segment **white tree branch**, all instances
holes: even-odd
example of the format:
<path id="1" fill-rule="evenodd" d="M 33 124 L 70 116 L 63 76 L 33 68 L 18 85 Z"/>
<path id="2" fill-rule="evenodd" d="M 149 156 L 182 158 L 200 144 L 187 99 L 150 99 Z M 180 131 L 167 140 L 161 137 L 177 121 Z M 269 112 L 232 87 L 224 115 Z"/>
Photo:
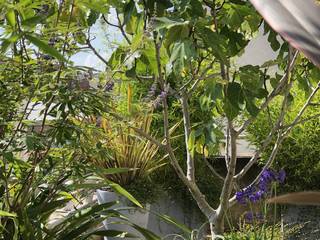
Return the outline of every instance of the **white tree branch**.
<path id="1" fill-rule="evenodd" d="M 192 153 L 191 153 L 188 145 L 189 141 L 190 133 L 191 132 L 190 119 L 189 109 L 188 102 L 188 97 L 186 93 L 186 92 L 183 91 L 181 94 L 181 98 L 180 100 L 182 109 L 184 125 L 184 126 L 185 146 L 187 155 L 187 177 L 189 181 L 194 182 L 195 182 L 195 170 L 194 159 Z"/>
<path id="2" fill-rule="evenodd" d="M 231 147 L 230 156 L 229 168 L 225 178 L 222 190 L 220 197 L 220 204 L 218 210 L 218 218 L 223 218 L 224 215 L 229 206 L 229 197 L 230 197 L 233 186 L 233 178 L 235 174 L 236 165 L 237 159 L 237 144 L 236 140 L 238 135 L 233 126 L 233 125 L 232 121 L 228 119 L 228 125 L 230 136 L 230 149 Z"/>
<path id="3" fill-rule="evenodd" d="M 292 59 L 288 64 L 286 73 L 284 75 L 279 82 L 277 86 L 268 96 L 264 102 L 260 107 L 259 112 L 263 111 L 270 103 L 282 90 L 289 77 L 290 73 L 293 69 L 295 62 L 299 53 L 300 52 L 296 51 Z M 241 134 L 256 118 L 257 117 L 252 117 L 243 123 L 243 125 L 237 130 L 238 134 Z"/>

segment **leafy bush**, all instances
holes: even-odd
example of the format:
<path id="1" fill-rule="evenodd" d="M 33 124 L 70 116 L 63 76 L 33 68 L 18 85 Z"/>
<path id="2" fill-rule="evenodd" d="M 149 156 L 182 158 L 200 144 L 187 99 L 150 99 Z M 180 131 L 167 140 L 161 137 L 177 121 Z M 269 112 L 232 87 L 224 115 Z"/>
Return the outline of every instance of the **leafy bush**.
<path id="1" fill-rule="evenodd" d="M 242 239 L 249 240 L 273 240 L 282 239 L 282 236 L 280 224 L 277 224 L 273 226 L 264 226 L 266 225 L 260 226 L 254 226 L 247 224 L 243 226 L 243 228 L 238 231 L 225 234 L 224 239 L 227 240 L 244 240 Z"/>
<path id="2" fill-rule="evenodd" d="M 292 191 L 319 189 L 320 175 L 320 163 L 319 159 L 320 153 L 320 143 L 319 139 L 320 133 L 320 121 L 319 117 L 311 118 L 320 112 L 319 104 L 315 104 L 306 111 L 303 119 L 313 118 L 301 123 L 294 128 L 289 136 L 284 140 L 276 158 L 274 165 L 275 168 L 285 170 L 287 174 L 287 180 L 284 189 Z M 267 135 L 270 130 L 270 121 L 274 122 L 280 110 L 280 99 L 278 98 L 270 108 L 269 111 L 265 111 L 258 116 L 256 120 L 248 130 L 248 138 L 251 143 L 258 147 L 260 146 L 261 142 Z M 286 113 L 286 122 L 291 122 L 302 106 L 305 99 L 304 92 L 296 90 L 293 97 L 293 101 L 291 105 L 290 111 Z M 261 163 L 265 160 L 271 152 L 271 147 L 261 156 Z M 313 100 L 315 103 L 319 102 L 319 97 Z M 273 141 L 274 141 L 276 137 L 275 135 Z"/>

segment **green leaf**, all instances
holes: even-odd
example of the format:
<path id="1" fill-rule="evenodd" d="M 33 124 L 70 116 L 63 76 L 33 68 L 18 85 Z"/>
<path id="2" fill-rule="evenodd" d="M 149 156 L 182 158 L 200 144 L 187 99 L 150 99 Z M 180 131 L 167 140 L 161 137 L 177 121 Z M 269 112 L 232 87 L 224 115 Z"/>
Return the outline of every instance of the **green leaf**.
<path id="1" fill-rule="evenodd" d="M 142 52 L 142 57 L 144 57 L 145 62 L 150 70 L 151 71 L 155 74 L 158 75 L 158 68 L 157 61 L 156 57 L 154 44 L 147 42 Z"/>
<path id="2" fill-rule="evenodd" d="M 196 131 L 192 130 L 189 135 L 188 138 L 188 147 L 189 151 L 193 151 L 195 144 L 195 132 Z"/>
<path id="3" fill-rule="evenodd" d="M 128 225 L 132 226 L 134 228 L 138 231 L 144 236 L 146 240 L 160 240 L 161 238 L 152 232 L 133 223 L 128 223 Z"/>
<path id="4" fill-rule="evenodd" d="M 169 216 L 164 214 L 160 214 L 155 212 L 150 212 L 152 213 L 159 217 L 161 219 L 168 223 L 177 227 L 183 231 L 184 233 L 191 234 L 192 230 L 190 228 L 183 224 L 178 222 L 177 220 Z"/>
<path id="5" fill-rule="evenodd" d="M 233 82 L 229 84 L 228 83 L 226 98 L 227 96 L 227 98 L 233 106 L 238 108 L 239 109 L 243 109 L 244 99 L 243 92 L 241 87 L 239 83 Z"/>
<path id="6" fill-rule="evenodd" d="M 38 218 L 47 214 L 50 214 L 58 208 L 62 208 L 64 205 L 70 201 L 70 199 L 60 199 L 62 200 L 58 200 L 52 201 L 47 203 L 41 207 L 38 206 L 28 209 L 31 219 L 33 217 Z"/>
<path id="7" fill-rule="evenodd" d="M 119 238 L 136 238 L 138 237 L 130 233 L 125 232 L 116 230 L 96 230 L 94 231 L 89 233 L 82 239 L 87 239 L 89 237 L 93 235 L 98 236 L 110 237 Z"/>
<path id="8" fill-rule="evenodd" d="M 195 49 L 191 40 L 183 40 L 185 41 L 178 42 L 173 45 L 172 52 L 170 58 L 170 62 L 173 66 L 174 71 L 177 75 L 181 75 L 182 71 L 186 69 L 187 68 L 187 64 L 191 62 L 192 59 L 196 58 L 197 54 Z"/>
<path id="9" fill-rule="evenodd" d="M 233 83 L 228 84 L 226 95 L 224 103 L 224 109 L 228 118 L 231 119 L 233 119 L 239 114 L 240 110 L 244 108 L 244 98 L 242 90 L 240 84 L 235 82 L 231 82 Z"/>
<path id="10" fill-rule="evenodd" d="M 233 31 L 226 26 L 222 28 L 220 33 L 226 37 L 226 39 L 229 39 L 226 42 L 227 46 L 226 47 L 229 56 L 235 56 L 239 54 L 244 50 L 247 45 L 249 41 L 246 40 L 245 35 L 236 31 Z"/>
<path id="11" fill-rule="evenodd" d="M 12 217 L 13 218 L 17 216 L 15 213 L 11 213 L 1 210 L 0 211 L 0 217 Z"/>
<path id="12" fill-rule="evenodd" d="M 245 97 L 247 98 L 245 98 L 246 104 L 246 108 L 250 115 L 256 117 L 258 114 L 260 110 L 259 109 L 255 104 L 254 101 L 254 99 L 250 98 Z"/>
<path id="13" fill-rule="evenodd" d="M 109 184 L 107 185 L 109 186 L 116 192 L 127 198 L 129 200 L 136 205 L 141 208 L 143 208 L 143 206 L 128 192 L 118 184 L 114 183 L 109 180 L 107 180 Z"/>
<path id="14" fill-rule="evenodd" d="M 109 9 L 108 0 L 81 0 L 77 1 L 77 4 L 82 5 L 82 6 L 100 13 L 104 14 L 108 13 Z"/>
<path id="15" fill-rule="evenodd" d="M 224 35 L 219 34 L 206 27 L 199 25 L 200 26 L 196 26 L 195 30 L 197 34 L 202 40 L 205 46 L 206 47 L 210 49 L 214 55 L 216 57 L 220 60 L 226 62 L 227 52 L 228 52 L 227 45 L 227 40 Z"/>
<path id="16" fill-rule="evenodd" d="M 78 210 L 71 213 L 71 214 L 64 218 L 62 222 L 55 226 L 52 230 L 52 232 L 57 232 L 61 230 L 67 234 L 71 231 L 64 231 L 69 228 L 72 232 L 75 227 L 76 227 L 85 222 L 89 219 L 91 221 L 94 216 L 98 216 L 102 214 L 110 214 L 121 215 L 116 211 L 109 208 L 113 206 L 118 203 L 116 202 L 110 202 L 102 204 L 98 204 L 91 206 L 86 206 Z"/>
<path id="17" fill-rule="evenodd" d="M 264 34 L 267 34 L 269 32 L 268 38 L 267 39 L 270 44 L 271 47 L 273 51 L 278 51 L 281 45 L 278 40 L 277 37 L 277 33 L 273 30 L 271 28 L 264 20 Z"/>
<path id="18" fill-rule="evenodd" d="M 15 27 L 16 23 L 16 18 L 14 10 L 12 9 L 13 10 L 9 10 L 6 15 L 6 19 L 9 24 L 11 27 Z"/>
<path id="19" fill-rule="evenodd" d="M 1 50 L 2 53 L 5 53 L 7 51 L 11 44 L 16 42 L 21 38 L 21 34 L 15 34 L 13 33 L 10 37 L 6 39 L 2 39 Z"/>
<path id="20" fill-rule="evenodd" d="M 100 15 L 100 13 L 96 11 L 91 9 L 87 19 L 87 23 L 89 27 L 90 27 L 95 24 Z"/>
<path id="21" fill-rule="evenodd" d="M 135 1 L 131 0 L 125 5 L 124 10 L 124 19 L 123 24 L 127 24 L 130 20 L 132 15 L 133 15 L 136 10 L 135 3 Z"/>
<path id="22" fill-rule="evenodd" d="M 159 30 L 165 28 L 170 28 L 174 26 L 183 25 L 188 25 L 189 23 L 189 21 L 178 20 L 174 19 L 170 19 L 166 17 L 162 17 L 158 18 L 155 18 L 154 21 L 154 30 Z"/>
<path id="23" fill-rule="evenodd" d="M 178 24 L 180 25 L 171 26 L 173 27 L 169 28 L 166 34 L 165 40 L 164 45 L 165 43 L 166 48 L 169 48 L 172 43 L 180 41 L 185 39 L 189 37 L 190 29 L 189 25 L 187 24 Z"/>
<path id="24" fill-rule="evenodd" d="M 47 17 L 48 16 L 39 15 L 41 16 L 35 16 L 24 20 L 20 23 L 24 26 L 28 26 L 40 23 L 46 19 Z"/>
<path id="25" fill-rule="evenodd" d="M 46 53 L 53 57 L 57 58 L 60 61 L 65 62 L 67 61 L 63 55 L 61 55 L 61 53 L 54 48 L 50 46 L 36 37 L 33 36 L 29 34 L 25 34 L 26 39 L 27 39 L 41 50 Z"/>
<path id="26" fill-rule="evenodd" d="M 63 235 L 56 239 L 60 240 L 75 239 L 79 239 L 83 240 L 88 238 L 91 235 L 85 234 L 85 236 L 82 235 L 91 229 L 98 227 L 98 225 L 109 216 L 99 216 L 101 217 L 95 216 L 93 215 L 91 219 L 84 221 L 82 221 L 78 224 L 71 227 L 68 227 L 67 231 L 65 230 L 63 231 Z"/>
<path id="27" fill-rule="evenodd" d="M 259 66 L 245 65 L 247 66 L 240 67 L 239 70 L 239 74 L 240 80 L 245 88 L 251 92 L 257 93 L 259 89 L 263 86 L 263 79 L 261 76 L 262 73 L 261 72 L 259 68 Z"/>
<path id="28" fill-rule="evenodd" d="M 308 95 L 309 95 L 311 91 L 312 87 L 312 86 L 308 78 L 307 77 L 303 77 L 299 75 L 297 76 L 298 84 L 299 88 L 303 90 L 307 96 Z"/>

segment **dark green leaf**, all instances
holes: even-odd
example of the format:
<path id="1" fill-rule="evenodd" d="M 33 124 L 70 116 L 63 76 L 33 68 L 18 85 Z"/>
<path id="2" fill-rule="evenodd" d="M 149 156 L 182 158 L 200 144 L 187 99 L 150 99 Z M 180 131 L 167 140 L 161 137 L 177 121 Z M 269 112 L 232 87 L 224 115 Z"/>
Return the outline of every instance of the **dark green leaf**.
<path id="1" fill-rule="evenodd" d="M 36 46 L 42 51 L 45 53 L 49 54 L 49 55 L 58 59 L 58 60 L 66 62 L 67 61 L 64 56 L 60 55 L 62 54 L 54 48 L 50 46 L 36 37 L 33 36 L 29 34 L 25 34 L 26 39 L 27 39 Z"/>
<path id="2" fill-rule="evenodd" d="M 191 60 L 196 58 L 197 54 L 192 42 L 189 40 L 183 40 L 185 41 L 178 42 L 173 45 L 172 52 L 170 57 L 170 61 L 173 66 L 174 71 L 177 75 L 181 75 L 181 72 L 187 68 L 187 64 L 191 62 Z"/>
<path id="3" fill-rule="evenodd" d="M 100 13 L 96 11 L 91 9 L 89 15 L 87 19 L 87 23 L 89 27 L 96 23 L 96 22 L 100 15 Z"/>

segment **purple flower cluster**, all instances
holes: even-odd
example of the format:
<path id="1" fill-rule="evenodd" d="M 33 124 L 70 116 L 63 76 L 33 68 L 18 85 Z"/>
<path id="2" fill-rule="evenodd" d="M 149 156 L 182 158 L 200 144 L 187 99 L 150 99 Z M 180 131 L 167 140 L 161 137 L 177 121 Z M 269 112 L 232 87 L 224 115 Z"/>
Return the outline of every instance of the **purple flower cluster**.
<path id="1" fill-rule="evenodd" d="M 260 222 L 264 220 L 264 217 L 262 213 L 258 212 L 257 213 L 251 212 L 246 212 L 244 215 L 245 220 L 249 223 L 252 223 L 254 219 L 255 220 L 256 220 Z"/>
<path id="2" fill-rule="evenodd" d="M 257 202 L 266 196 L 269 190 L 270 185 L 275 182 L 282 183 L 284 182 L 286 175 L 284 170 L 281 170 L 277 173 L 270 169 L 265 169 L 262 173 L 258 183 L 256 187 L 251 185 L 244 189 L 238 192 L 236 192 L 236 200 L 241 204 L 246 204 L 248 201 L 252 203 L 256 203 Z"/>
<path id="3" fill-rule="evenodd" d="M 165 91 L 161 91 L 161 92 L 153 102 L 153 105 L 155 109 L 160 107 L 162 103 L 163 99 L 167 97 L 167 92 Z"/>
<path id="4" fill-rule="evenodd" d="M 105 87 L 105 91 L 108 92 L 112 91 L 114 87 L 115 83 L 112 81 L 110 82 L 108 82 Z"/>

